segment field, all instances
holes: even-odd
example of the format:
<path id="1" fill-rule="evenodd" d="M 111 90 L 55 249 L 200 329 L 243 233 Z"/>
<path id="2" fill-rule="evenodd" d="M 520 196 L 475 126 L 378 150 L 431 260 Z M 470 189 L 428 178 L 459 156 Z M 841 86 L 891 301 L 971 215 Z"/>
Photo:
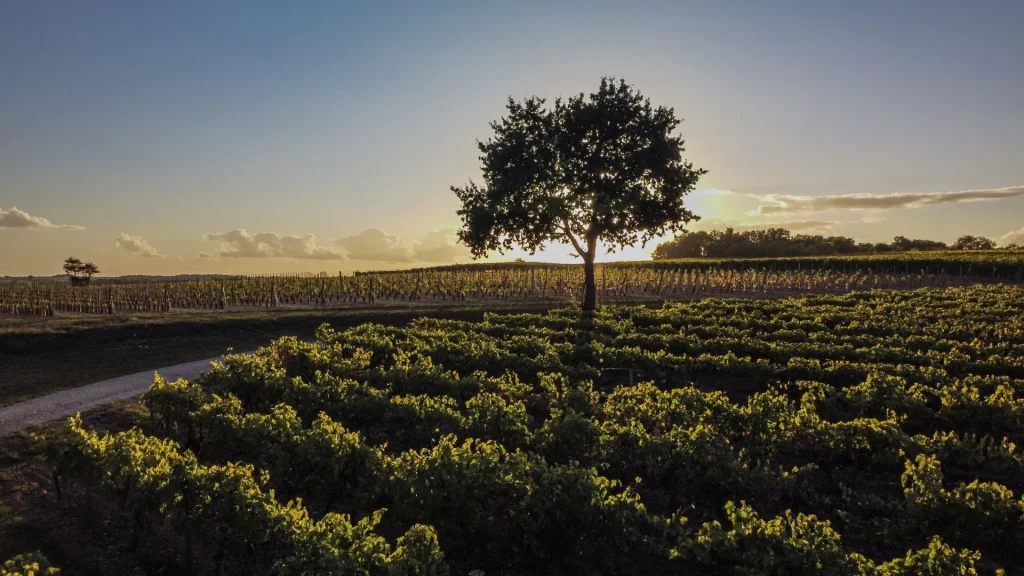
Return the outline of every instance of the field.
<path id="1" fill-rule="evenodd" d="M 1020 287 L 995 285 L 966 288 L 873 291 L 779 299 L 716 298 L 649 306 L 606 306 L 594 317 L 567 308 L 542 314 L 489 314 L 480 322 L 424 318 L 403 326 L 322 327 L 313 343 L 282 337 L 252 356 L 232 356 L 194 383 L 157 380 L 141 402 L 148 412 L 138 428 L 106 435 L 73 420 L 42 445 L 62 508 L 81 523 L 103 515 L 118 517 L 135 550 L 163 550 L 162 560 L 182 573 L 265 574 L 813 574 L 963 574 L 1024 566 L 1024 460 L 1015 448 L 1024 437 L 1024 293 Z"/>
<path id="2" fill-rule="evenodd" d="M 615 262 L 604 264 L 608 268 L 643 269 L 718 269 L 819 270 L 872 272 L 876 274 L 938 274 L 1012 278 L 1024 273 L 1024 249 L 994 249 L 990 250 L 942 250 L 889 252 L 848 255 L 742 258 L 694 258 Z M 447 265 L 420 269 L 424 271 L 454 271 L 499 270 L 558 267 L 549 263 L 527 262 L 502 262 Z M 374 271 L 367 274 L 405 273 L 405 270 Z"/>
<path id="3" fill-rule="evenodd" d="M 312 340 L 318 326 L 326 322 L 339 327 L 349 327 L 368 322 L 399 325 L 423 316 L 479 321 L 487 311 L 513 310 L 512 306 L 497 301 L 487 306 L 456 303 L 443 306 L 364 307 L 336 309 L 251 309 L 224 311 L 196 311 L 165 313 L 129 313 L 110 315 L 0 316 L 0 407 L 34 397 L 115 377 L 218 356 L 232 348 L 237 351 L 253 350 L 275 338 L 288 335 Z M 544 310 L 552 305 L 542 303 L 524 307 L 529 310 Z M 524 309 L 523 303 L 515 303 L 515 310 Z"/>
<path id="4" fill-rule="evenodd" d="M 173 311 L 284 308 L 333 308 L 378 305 L 404 306 L 411 303 L 446 305 L 456 302 L 565 301 L 582 299 L 583 270 L 581 265 L 506 263 L 453 266 L 349 275 L 262 276 L 116 284 L 107 283 L 78 287 L 62 284 L 25 282 L 0 284 L 0 314 L 38 316 L 69 314 L 165 313 Z M 973 251 L 913 252 L 871 255 L 795 258 L 669 260 L 602 264 L 597 269 L 598 297 L 607 302 L 643 299 L 687 299 L 711 294 L 788 295 L 807 293 L 845 293 L 853 290 L 961 286 L 994 281 L 1016 283 L 1024 282 L 1024 251 Z"/>

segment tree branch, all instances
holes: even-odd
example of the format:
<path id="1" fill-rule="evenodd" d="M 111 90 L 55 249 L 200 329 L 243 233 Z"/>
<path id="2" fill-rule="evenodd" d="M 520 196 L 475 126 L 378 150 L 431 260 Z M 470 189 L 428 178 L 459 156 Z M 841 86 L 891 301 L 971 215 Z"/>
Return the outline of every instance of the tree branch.
<path id="1" fill-rule="evenodd" d="M 579 255 L 580 256 L 585 258 L 587 254 L 573 234 L 571 233 L 567 219 L 563 219 L 562 223 L 565 236 L 568 237 L 574 247 Z"/>

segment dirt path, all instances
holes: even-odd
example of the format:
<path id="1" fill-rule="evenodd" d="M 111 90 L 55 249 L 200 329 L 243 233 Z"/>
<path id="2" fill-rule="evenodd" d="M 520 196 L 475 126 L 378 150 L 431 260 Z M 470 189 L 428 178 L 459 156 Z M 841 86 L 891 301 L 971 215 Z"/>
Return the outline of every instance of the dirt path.
<path id="1" fill-rule="evenodd" d="M 217 357 L 133 374 L 110 379 L 84 386 L 62 391 L 36 398 L 0 409 L 0 436 L 35 425 L 70 416 L 90 408 L 120 400 L 132 399 L 144 393 L 152 383 L 155 371 L 168 380 L 175 380 L 179 378 L 192 379 L 210 368 L 210 363 L 222 357 Z"/>

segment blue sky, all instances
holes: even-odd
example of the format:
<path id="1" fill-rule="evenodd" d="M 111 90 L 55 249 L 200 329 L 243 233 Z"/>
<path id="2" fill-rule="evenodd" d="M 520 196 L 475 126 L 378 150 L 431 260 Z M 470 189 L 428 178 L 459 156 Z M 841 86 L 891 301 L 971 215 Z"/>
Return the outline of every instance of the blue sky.
<path id="1" fill-rule="evenodd" d="M 480 177 L 474 140 L 485 138 L 508 97 L 567 95 L 595 89 L 602 75 L 622 76 L 658 104 L 672 106 L 682 119 L 688 158 L 708 170 L 692 203 L 707 225 L 759 226 L 780 223 L 877 242 L 899 234 L 951 241 L 963 233 L 1008 239 L 1024 225 L 1024 197 L 1012 189 L 1024 185 L 1024 34 L 1024 2 L 467 2 L 463 3 L 221 2 L 0 2 L 0 274 L 56 274 L 63 258 L 74 253 L 111 273 L 300 271 L 395 267 L 465 258 L 450 242 L 458 203 L 447 187 Z M 901 201 L 878 209 L 876 196 L 1010 188 L 995 199 Z M 863 196 L 865 209 L 834 208 L 843 203 L 805 203 L 803 197 Z M 547 257 L 565 259 L 557 247 Z"/>

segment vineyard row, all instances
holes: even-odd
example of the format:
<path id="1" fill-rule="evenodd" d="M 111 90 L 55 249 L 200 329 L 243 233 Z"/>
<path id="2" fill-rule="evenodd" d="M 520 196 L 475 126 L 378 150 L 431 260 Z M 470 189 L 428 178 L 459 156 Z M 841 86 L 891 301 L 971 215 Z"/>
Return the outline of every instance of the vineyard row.
<path id="1" fill-rule="evenodd" d="M 107 314 L 180 310 L 217 310 L 290 306 L 313 307 L 340 307 L 387 303 L 401 303 L 530 300 L 568 301 L 582 298 L 583 275 L 580 267 L 539 268 L 532 267 L 489 270 L 428 270 L 348 276 L 268 277 L 85 286 L 18 284 L 0 284 L 0 314 L 51 316 L 58 313 Z M 830 269 L 706 268 L 629 268 L 611 265 L 599 268 L 597 282 L 599 298 L 609 301 L 651 298 L 690 299 L 714 294 L 771 295 L 794 295 L 806 293 L 844 293 L 856 290 L 962 286 L 991 281 L 991 278 L 921 271 L 914 273 L 866 270 L 838 271 Z"/>

